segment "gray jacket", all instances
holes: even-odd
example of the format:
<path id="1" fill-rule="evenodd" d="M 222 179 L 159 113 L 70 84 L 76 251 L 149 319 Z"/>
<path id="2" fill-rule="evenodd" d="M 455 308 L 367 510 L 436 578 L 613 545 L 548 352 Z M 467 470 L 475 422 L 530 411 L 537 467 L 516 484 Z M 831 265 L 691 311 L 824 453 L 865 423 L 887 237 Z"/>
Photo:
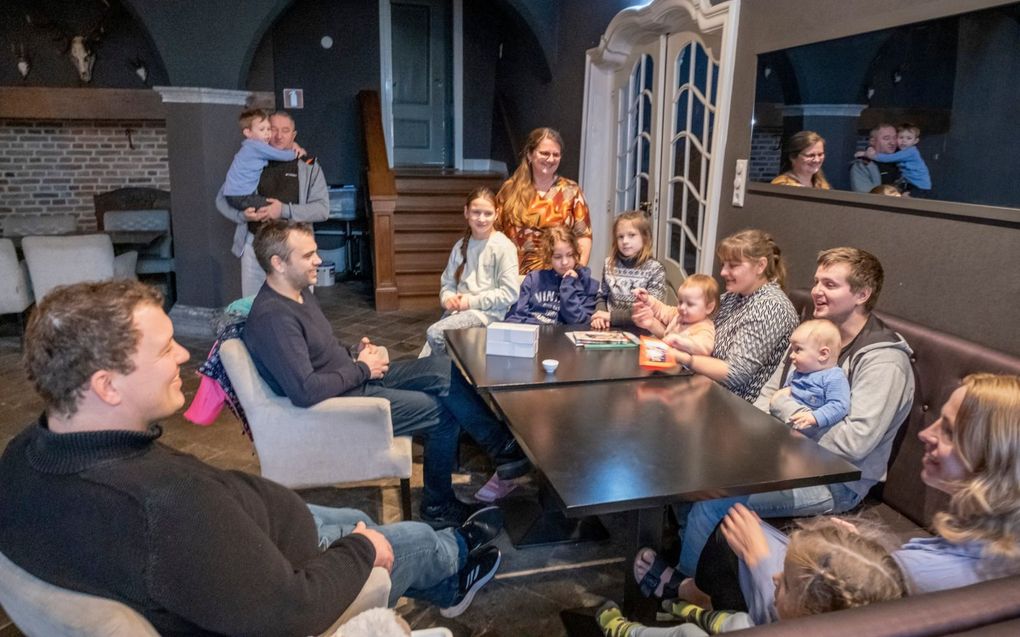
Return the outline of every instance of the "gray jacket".
<path id="1" fill-rule="evenodd" d="M 302 161 L 297 161 L 299 189 L 299 201 L 295 204 L 283 203 L 282 208 L 282 218 L 303 222 L 315 222 L 327 220 L 329 214 L 329 194 L 324 174 L 318 162 L 309 165 Z M 250 236 L 246 220 L 242 212 L 232 207 L 227 203 L 222 186 L 216 197 L 216 206 L 219 212 L 232 222 L 237 224 L 233 238 L 232 253 L 239 258 L 242 254 Z"/>
<path id="2" fill-rule="evenodd" d="M 888 462 L 898 428 L 907 419 L 914 395 L 914 377 L 910 362 L 911 349 L 904 339 L 872 316 L 868 321 L 875 321 L 878 329 L 867 335 L 870 339 L 843 362 L 842 367 L 847 374 L 851 386 L 850 409 L 846 417 L 829 428 L 818 441 L 821 446 L 841 456 L 859 468 L 862 474 L 860 480 L 844 484 L 862 498 L 873 485 L 885 479 Z M 782 376 L 785 366 L 781 365 L 765 385 L 754 405 L 768 413 L 771 396 L 784 384 Z M 772 412 L 785 423 L 801 406 L 788 396 L 776 402 Z"/>

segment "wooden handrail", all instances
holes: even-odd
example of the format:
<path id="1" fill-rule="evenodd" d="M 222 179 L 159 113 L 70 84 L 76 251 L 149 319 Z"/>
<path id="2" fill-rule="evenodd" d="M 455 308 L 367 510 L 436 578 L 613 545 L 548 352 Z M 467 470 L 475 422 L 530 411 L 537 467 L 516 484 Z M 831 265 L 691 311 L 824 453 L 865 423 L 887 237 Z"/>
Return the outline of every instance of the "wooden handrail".
<path id="1" fill-rule="evenodd" d="M 373 260 L 374 264 L 375 300 L 377 311 L 387 311 L 399 309 L 395 270 L 394 218 L 397 196 L 395 175 L 389 166 L 383 129 L 380 98 L 378 91 L 364 90 L 358 93 L 365 144 L 366 178 L 372 221 Z"/>
<path id="2" fill-rule="evenodd" d="M 396 188 L 395 175 L 389 166 L 382 120 L 380 97 L 378 91 L 370 90 L 363 90 L 358 93 L 364 135 L 369 192 L 370 196 L 396 196 Z"/>

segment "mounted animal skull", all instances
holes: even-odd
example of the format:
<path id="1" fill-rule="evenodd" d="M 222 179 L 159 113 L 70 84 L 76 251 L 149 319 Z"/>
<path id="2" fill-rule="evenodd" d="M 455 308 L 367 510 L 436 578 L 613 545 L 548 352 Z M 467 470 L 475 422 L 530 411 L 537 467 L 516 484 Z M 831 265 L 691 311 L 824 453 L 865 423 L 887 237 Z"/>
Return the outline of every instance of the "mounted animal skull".
<path id="1" fill-rule="evenodd" d="M 80 81 L 87 82 L 91 81 L 92 71 L 95 61 L 95 54 L 87 46 L 88 40 L 86 36 L 77 35 L 71 38 L 68 54 L 79 75 Z"/>
<path id="2" fill-rule="evenodd" d="M 104 23 L 112 9 L 109 0 L 98 0 L 102 7 L 101 13 L 89 29 L 77 29 L 69 32 L 66 27 L 47 17 L 34 15 L 27 12 L 25 16 L 27 24 L 49 31 L 55 31 L 58 35 L 56 40 L 66 42 L 64 52 L 69 58 L 82 82 L 90 82 L 92 78 L 92 73 L 96 58 L 94 47 L 100 40 L 104 32 Z"/>

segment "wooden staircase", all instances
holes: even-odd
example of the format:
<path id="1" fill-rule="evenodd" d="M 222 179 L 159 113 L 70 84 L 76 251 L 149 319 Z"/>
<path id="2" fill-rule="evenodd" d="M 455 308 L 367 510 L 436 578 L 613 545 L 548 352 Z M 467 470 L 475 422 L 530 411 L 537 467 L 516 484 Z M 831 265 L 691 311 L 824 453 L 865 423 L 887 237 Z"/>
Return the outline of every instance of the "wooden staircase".
<path id="1" fill-rule="evenodd" d="M 419 168 L 396 168 L 395 175 L 397 196 L 393 216 L 393 264 L 399 310 L 439 308 L 440 277 L 445 267 L 452 247 L 463 234 L 466 224 L 463 214 L 464 199 L 471 190 L 482 185 L 497 190 L 504 176 L 493 173 L 466 173 L 447 170 Z"/>
<path id="2" fill-rule="evenodd" d="M 468 173 L 438 168 L 414 168 L 390 169 L 388 161 L 378 92 L 365 90 L 358 93 L 365 142 L 366 179 L 371 212 L 375 297 L 376 311 L 439 308 L 438 296 L 441 276 L 453 245 L 463 234 L 466 222 L 463 216 L 464 199 L 471 190 L 482 185 L 497 189 L 504 176 L 492 173 Z"/>

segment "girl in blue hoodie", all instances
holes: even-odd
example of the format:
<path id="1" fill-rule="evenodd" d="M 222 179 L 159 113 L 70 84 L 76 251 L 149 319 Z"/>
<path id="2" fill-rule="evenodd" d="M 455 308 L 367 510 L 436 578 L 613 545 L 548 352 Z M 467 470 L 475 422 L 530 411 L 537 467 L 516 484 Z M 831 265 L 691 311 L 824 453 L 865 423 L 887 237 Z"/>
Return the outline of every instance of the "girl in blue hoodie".
<path id="1" fill-rule="evenodd" d="M 577 260 L 580 253 L 576 237 L 563 227 L 554 227 L 547 230 L 542 239 L 546 269 L 531 271 L 521 285 L 519 298 L 507 313 L 505 321 L 515 323 L 546 324 L 587 324 L 594 313 L 599 282 L 592 279 L 590 269 L 578 264 Z"/>

